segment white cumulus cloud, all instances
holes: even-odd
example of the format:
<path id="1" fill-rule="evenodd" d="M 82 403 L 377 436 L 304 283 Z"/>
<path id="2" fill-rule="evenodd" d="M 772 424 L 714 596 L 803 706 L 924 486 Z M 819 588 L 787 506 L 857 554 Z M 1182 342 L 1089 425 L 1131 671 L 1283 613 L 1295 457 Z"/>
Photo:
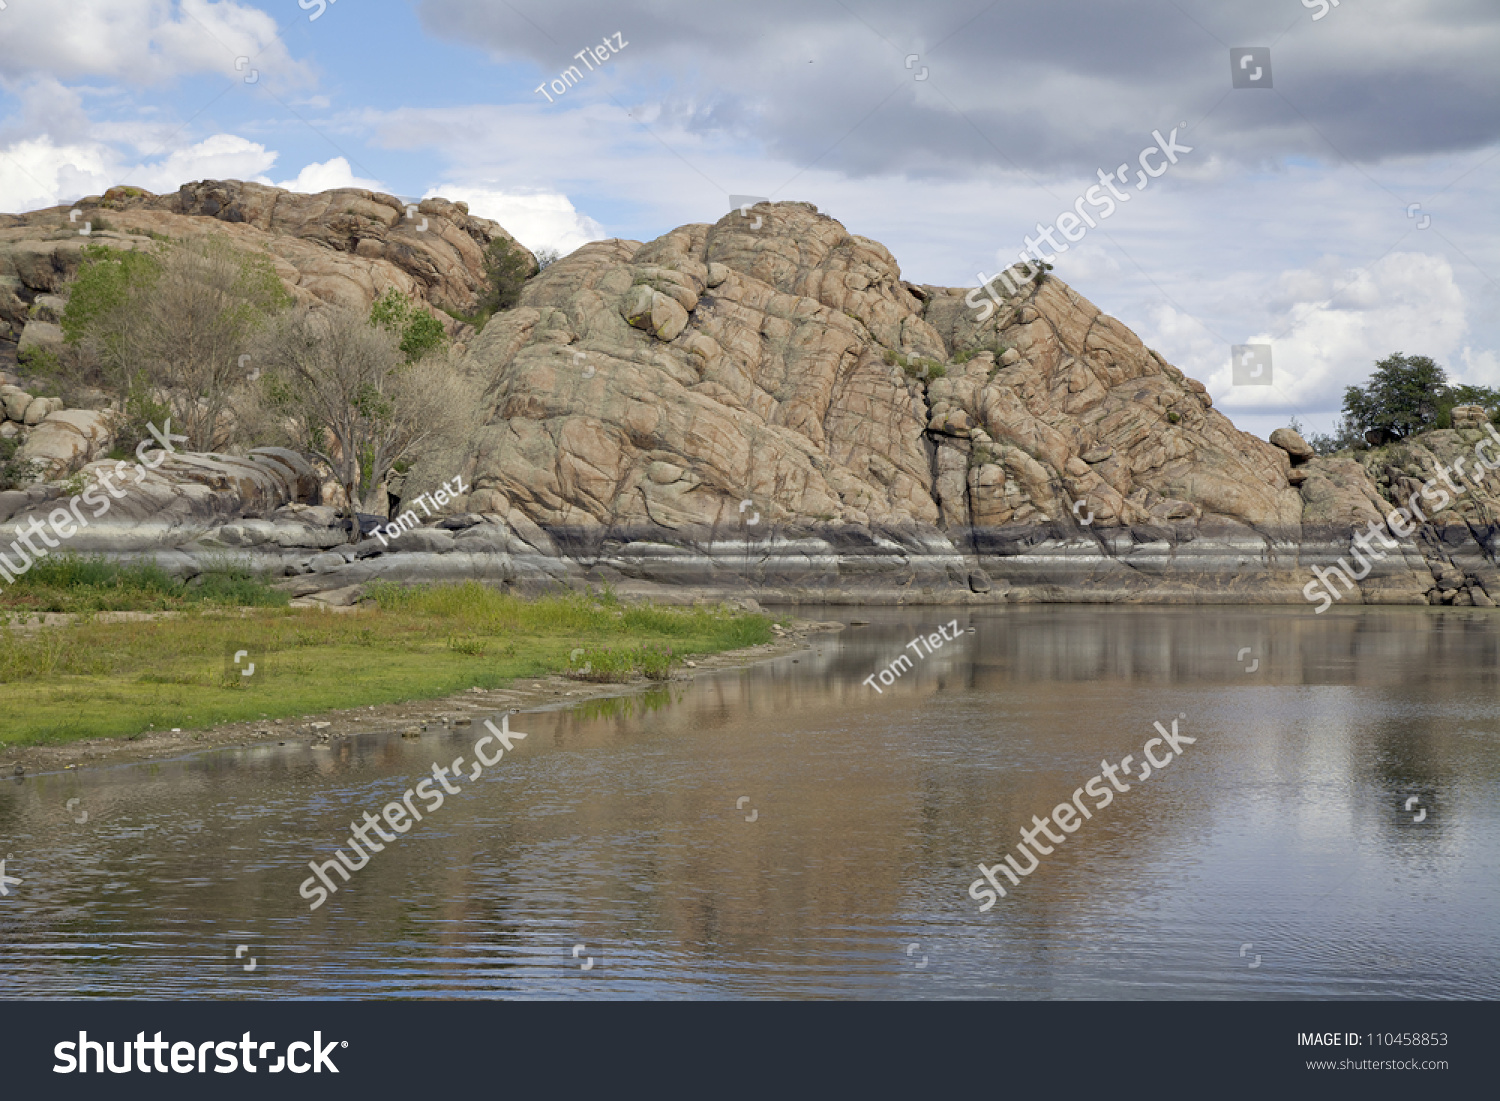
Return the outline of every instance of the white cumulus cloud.
<path id="1" fill-rule="evenodd" d="M 113 146 L 98 142 L 55 143 L 48 137 L 17 141 L 0 150 L 0 211 L 15 213 L 69 203 L 88 195 L 98 195 L 113 186 L 128 184 L 159 193 L 175 191 L 183 182 L 208 178 L 255 179 L 273 166 L 277 155 L 261 145 L 231 134 L 217 134 L 148 162 L 130 162 Z"/>
<path id="2" fill-rule="evenodd" d="M 0 52 L 0 83 L 41 74 L 67 80 L 94 78 L 118 79 L 135 84 L 165 83 L 185 74 L 209 71 L 234 74 L 236 57 L 247 57 L 260 70 L 300 82 L 307 74 L 301 63 L 293 61 L 279 35 L 275 18 L 257 8 L 227 0 L 71 0 L 48 3 L 35 0 L 17 0 L 4 11 L 4 45 Z"/>
<path id="3" fill-rule="evenodd" d="M 609 236 L 597 221 L 577 211 L 566 195 L 554 192 L 505 191 L 483 186 L 473 186 L 454 183 L 441 185 L 428 190 L 424 198 L 437 196 L 467 203 L 473 215 L 496 221 L 526 247 L 533 250 L 551 247 L 566 255 L 590 241 L 604 239 Z"/>
<path id="4" fill-rule="evenodd" d="M 1234 386 L 1227 347 L 1218 350 L 1212 370 L 1203 377 L 1224 410 L 1293 406 L 1311 410 L 1339 406 L 1344 386 L 1365 382 L 1375 362 L 1395 352 L 1430 355 L 1452 371 L 1467 328 L 1465 299 L 1447 257 L 1418 253 L 1391 253 L 1363 269 L 1349 270 L 1329 264 L 1283 272 L 1270 304 L 1276 312 L 1268 326 L 1244 343 L 1270 343 L 1273 349 L 1273 386 Z"/>
<path id="5" fill-rule="evenodd" d="M 340 156 L 321 163 L 312 163 L 303 168 L 295 178 L 277 183 L 273 186 L 292 191 L 312 194 L 340 188 L 358 188 L 376 191 L 387 191 L 380 181 L 355 176 L 347 158 Z"/>

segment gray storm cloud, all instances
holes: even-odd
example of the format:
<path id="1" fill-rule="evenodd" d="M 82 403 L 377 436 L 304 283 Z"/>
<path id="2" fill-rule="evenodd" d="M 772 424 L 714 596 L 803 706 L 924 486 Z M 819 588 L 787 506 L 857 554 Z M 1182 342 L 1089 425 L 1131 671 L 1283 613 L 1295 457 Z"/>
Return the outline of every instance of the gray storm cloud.
<path id="1" fill-rule="evenodd" d="M 485 48 L 499 59 L 532 61 L 543 71 L 557 70 L 599 35 L 620 30 L 631 43 L 628 64 L 611 90 L 622 102 L 651 103 L 679 127 L 758 141 L 770 155 L 855 176 L 965 174 L 998 167 L 1048 175 L 1092 170 L 1154 126 L 1187 121 L 1212 134 L 1215 156 L 1243 164 L 1266 164 L 1293 157 L 1364 163 L 1469 150 L 1494 142 L 1500 129 L 1500 83 L 1493 79 L 1494 58 L 1500 55 L 1500 4 L 1422 0 L 1347 0 L 1336 8 L 1314 0 L 1101 3 L 1097 0 L 916 5 L 905 2 L 709 4 L 670 0 L 639 7 L 585 0 L 503 5 L 484 0 L 423 0 L 420 17 L 431 34 Z M 1271 45 L 1275 80 L 1271 90 L 1231 90 L 1229 47 Z"/>

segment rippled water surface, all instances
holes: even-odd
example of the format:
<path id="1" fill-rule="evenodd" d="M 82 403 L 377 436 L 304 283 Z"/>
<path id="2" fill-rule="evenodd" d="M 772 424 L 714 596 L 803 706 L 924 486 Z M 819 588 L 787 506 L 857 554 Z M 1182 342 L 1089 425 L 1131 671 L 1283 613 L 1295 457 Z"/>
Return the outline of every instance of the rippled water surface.
<path id="1" fill-rule="evenodd" d="M 328 861 L 362 813 L 379 809 L 456 756 L 472 762 L 478 725 L 406 739 L 373 732 L 329 749 L 290 744 L 0 782 L 0 853 L 14 882 L 0 902 L 0 997 L 477 997 L 1498 998 L 1500 982 L 1500 616 L 1479 610 L 1349 609 L 1314 617 L 1303 609 L 1017 607 L 958 615 L 960 639 L 921 659 L 905 643 L 954 617 L 936 608 L 842 614 L 870 624 L 814 637 L 810 650 L 744 670 L 704 674 L 650 695 L 511 717 L 528 738 L 379 854 L 315 912 L 298 892 L 311 860 Z M 1177 760 L 1098 811 L 986 914 L 968 893 L 978 868 L 1013 852 L 1021 833 L 1111 763 L 1134 753 L 1173 717 L 1194 741 Z M 862 682 L 905 653 L 914 665 L 881 694 Z"/>

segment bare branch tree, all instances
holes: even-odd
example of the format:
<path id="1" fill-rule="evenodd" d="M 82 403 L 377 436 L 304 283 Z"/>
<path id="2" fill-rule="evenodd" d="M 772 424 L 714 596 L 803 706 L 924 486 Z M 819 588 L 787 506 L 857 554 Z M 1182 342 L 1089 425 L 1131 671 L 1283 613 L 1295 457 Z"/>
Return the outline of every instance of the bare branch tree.
<path id="1" fill-rule="evenodd" d="M 127 398 L 166 403 L 176 430 L 187 436 L 193 449 L 213 450 L 225 447 L 234 428 L 229 413 L 236 391 L 243 389 L 250 371 L 242 364 L 256 332 L 290 300 L 268 259 L 240 251 L 222 240 L 206 239 L 167 242 L 132 267 L 133 277 L 120 280 L 117 292 L 81 326 L 88 348 L 96 354 Z"/>
<path id="2" fill-rule="evenodd" d="M 293 311 L 265 335 L 256 352 L 267 402 L 283 420 L 296 446 L 326 463 L 344 490 L 351 507 L 383 513 L 385 504 L 373 501 L 374 491 L 394 462 L 420 459 L 426 452 L 446 446 L 466 422 L 463 411 L 478 406 L 471 382 L 445 357 L 437 356 L 409 364 L 399 346 L 397 334 L 371 324 L 362 314 L 344 307 Z"/>

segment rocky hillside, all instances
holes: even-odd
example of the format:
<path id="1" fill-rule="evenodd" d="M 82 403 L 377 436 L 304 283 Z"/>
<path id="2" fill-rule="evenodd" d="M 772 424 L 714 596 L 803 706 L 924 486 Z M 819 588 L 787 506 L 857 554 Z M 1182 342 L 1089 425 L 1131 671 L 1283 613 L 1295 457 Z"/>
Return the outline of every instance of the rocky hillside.
<path id="1" fill-rule="evenodd" d="M 439 309 L 472 314 L 483 278 L 483 253 L 496 237 L 514 241 L 497 223 L 469 215 L 466 205 L 436 198 L 424 200 L 410 211 L 395 196 L 347 188 L 308 196 L 239 180 L 188 183 L 172 195 L 155 195 L 133 188 L 116 188 L 72 205 L 17 215 L 0 214 L 0 340 L 17 341 L 22 349 L 61 340 L 56 324 L 69 280 L 77 274 L 83 248 L 92 243 L 125 250 L 147 246 L 154 236 L 185 238 L 214 234 L 248 251 L 268 253 L 286 288 L 300 302 L 341 303 L 365 309 L 389 286 Z M 454 336 L 464 327 L 439 312 Z"/>
<path id="2" fill-rule="evenodd" d="M 368 577 L 483 576 L 519 582 L 592 578 L 660 592 L 745 590 L 780 600 L 1122 600 L 1304 603 L 1310 567 L 1350 558 L 1350 533 L 1382 515 L 1435 458 L 1476 442 L 1472 426 L 1345 460 L 1320 460 L 1289 430 L 1265 442 L 1234 428 L 1196 383 L 1055 277 L 1026 287 L 981 323 L 959 289 L 910 284 L 889 252 L 804 203 L 777 203 L 674 230 L 651 242 L 596 241 L 552 265 L 525 286 L 520 307 L 497 315 L 466 347 L 465 363 L 485 384 L 484 422 L 454 472 L 465 487 L 418 531 L 351 553 L 329 554 L 327 535 L 299 536 L 313 512 L 292 524 L 226 525 L 223 510 L 203 508 L 171 528 L 177 549 L 262 554 L 299 592 L 350 591 Z M 115 191 L 81 208 L 106 220 L 90 236 L 131 245 L 156 234 L 222 233 L 272 254 L 286 284 L 299 298 L 366 304 L 388 285 L 461 313 L 473 308 L 484 246 L 505 231 L 442 200 L 427 200 L 412 220 L 393 197 L 346 190 L 305 197 L 236 182 L 199 182 L 163 198 Z M 1343 602 L 1488 604 L 1500 591 L 1490 552 L 1497 501 L 1483 488 L 1399 541 Z M 57 304 L 83 241 L 58 210 L 0 219 L 0 315 L 24 341 Z M 159 524 L 150 540 L 119 530 L 116 550 L 162 548 Z"/>
<path id="3" fill-rule="evenodd" d="M 949 530 L 1075 520 L 1091 511 L 1100 526 L 1175 521 L 1285 530 L 1299 525 L 1302 507 L 1285 451 L 1239 431 L 1213 408 L 1204 387 L 1145 348 L 1129 330 L 1052 277 L 981 325 L 963 301 L 964 290 L 908 284 L 890 252 L 801 202 L 757 206 L 754 221 L 734 213 L 714 225 L 685 226 L 647 244 L 617 240 L 591 244 L 552 266 L 526 286 L 521 307 L 495 319 L 470 349 L 477 368 L 493 380 L 490 427 L 475 447 L 476 501 L 498 509 L 517 503 L 536 521 L 572 525 L 650 523 L 669 527 L 734 521 L 745 498 L 770 520 L 817 520 L 850 524 L 929 524 Z"/>

